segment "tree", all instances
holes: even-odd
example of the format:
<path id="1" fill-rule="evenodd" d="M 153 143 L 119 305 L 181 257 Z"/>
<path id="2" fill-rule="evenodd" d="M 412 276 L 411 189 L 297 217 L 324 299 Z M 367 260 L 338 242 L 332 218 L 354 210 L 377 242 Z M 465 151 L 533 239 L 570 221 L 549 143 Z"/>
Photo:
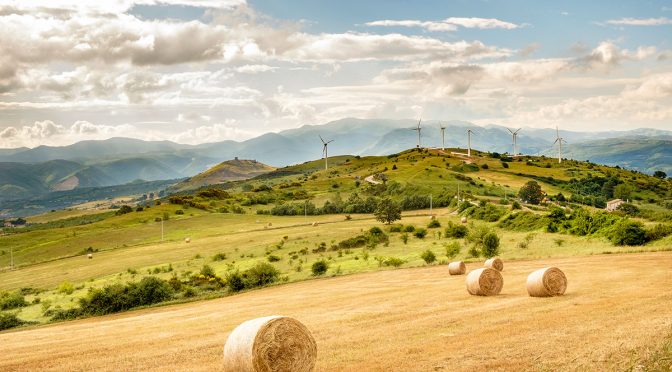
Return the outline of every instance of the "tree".
<path id="1" fill-rule="evenodd" d="M 401 208 L 399 204 L 389 198 L 384 198 L 379 202 L 374 214 L 377 220 L 384 223 L 389 224 L 397 220 L 401 220 Z"/>
<path id="2" fill-rule="evenodd" d="M 497 256 L 499 253 L 500 238 L 494 232 L 490 232 L 483 236 L 483 243 L 482 253 L 484 257 L 489 258 Z"/>
<path id="3" fill-rule="evenodd" d="M 535 181 L 529 181 L 521 188 L 518 195 L 520 199 L 528 203 L 536 205 L 540 203 L 543 198 L 543 193 L 539 184 Z"/>
<path id="4" fill-rule="evenodd" d="M 328 263 L 324 260 L 320 260 L 313 263 L 311 268 L 314 276 L 319 276 L 325 274 L 328 269 Z"/>
<path id="5" fill-rule="evenodd" d="M 659 171 L 661 170 L 653 172 L 655 173 L 652 175 L 657 178 L 663 179 L 667 177 L 667 174 L 663 171 Z"/>
<path id="6" fill-rule="evenodd" d="M 613 197 L 615 198 L 619 198 L 625 200 L 631 199 L 632 188 L 628 185 L 624 184 L 618 184 L 620 185 L 615 186 L 613 192 Z"/>

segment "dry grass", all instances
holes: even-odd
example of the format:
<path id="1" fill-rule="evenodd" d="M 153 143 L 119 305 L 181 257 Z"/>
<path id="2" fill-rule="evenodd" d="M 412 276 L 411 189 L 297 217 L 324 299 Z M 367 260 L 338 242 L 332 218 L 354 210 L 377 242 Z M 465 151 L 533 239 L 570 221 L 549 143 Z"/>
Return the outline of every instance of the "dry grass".
<path id="1" fill-rule="evenodd" d="M 504 287 L 500 295 L 486 298 L 467 295 L 463 277 L 449 277 L 446 266 L 387 271 L 309 281 L 269 288 L 211 301 L 163 307 L 0 334 L 0 370 L 217 370 L 222 366 L 222 347 L 229 333 L 244 320 L 274 314 L 291 316 L 306 324 L 318 343 L 317 369 L 321 371 L 444 370 L 552 370 L 563 369 L 598 370 L 630 369 L 652 350 L 658 350 L 672 324 L 670 316 L 672 253 L 617 255 L 511 262 L 504 273 Z M 559 267 L 566 273 L 570 284 L 565 296 L 550 298 L 530 298 L 525 289 L 526 276 L 534 270 L 549 265 Z M 468 269 L 480 268 L 481 263 L 473 263 Z"/>

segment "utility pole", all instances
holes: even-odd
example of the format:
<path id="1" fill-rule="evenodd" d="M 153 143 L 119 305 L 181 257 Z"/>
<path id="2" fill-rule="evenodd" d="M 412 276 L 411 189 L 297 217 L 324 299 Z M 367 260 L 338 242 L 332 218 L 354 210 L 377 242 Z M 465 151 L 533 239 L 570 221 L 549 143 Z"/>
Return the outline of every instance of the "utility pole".
<path id="1" fill-rule="evenodd" d="M 164 240 L 164 220 L 162 217 L 161 222 L 161 242 L 165 241 Z"/>
<path id="2" fill-rule="evenodd" d="M 430 216 L 432 216 L 433 203 L 432 202 L 432 196 L 430 193 Z"/>
<path id="3" fill-rule="evenodd" d="M 307 201 L 304 201 L 304 220 L 307 220 Z"/>

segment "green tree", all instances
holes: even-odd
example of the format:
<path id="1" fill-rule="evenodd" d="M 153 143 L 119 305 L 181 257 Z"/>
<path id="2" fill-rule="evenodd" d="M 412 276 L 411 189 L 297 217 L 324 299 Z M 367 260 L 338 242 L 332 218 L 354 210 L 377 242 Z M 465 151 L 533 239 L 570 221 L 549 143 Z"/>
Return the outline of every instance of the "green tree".
<path id="1" fill-rule="evenodd" d="M 377 220 L 384 223 L 389 224 L 397 220 L 401 220 L 401 208 L 399 204 L 389 198 L 384 198 L 379 202 L 374 214 Z"/>
<path id="2" fill-rule="evenodd" d="M 528 203 L 536 205 L 540 203 L 543 198 L 543 193 L 539 184 L 535 181 L 529 181 L 521 188 L 518 195 L 520 199 Z"/>
<path id="3" fill-rule="evenodd" d="M 657 170 L 659 171 L 655 171 L 653 175 L 655 177 L 663 179 L 667 177 L 667 174 L 663 171 Z"/>
<path id="4" fill-rule="evenodd" d="M 494 232 L 490 232 L 483 236 L 483 242 L 482 253 L 485 258 L 489 258 L 497 256 L 499 253 L 500 240 L 498 236 Z"/>
<path id="5" fill-rule="evenodd" d="M 329 265 L 328 264 L 325 260 L 320 260 L 313 263 L 311 269 L 314 276 L 319 276 L 325 274 L 328 269 Z"/>
<path id="6" fill-rule="evenodd" d="M 613 196 L 615 198 L 619 198 L 625 200 L 631 199 L 632 189 L 633 188 L 626 184 L 620 184 L 614 187 Z"/>

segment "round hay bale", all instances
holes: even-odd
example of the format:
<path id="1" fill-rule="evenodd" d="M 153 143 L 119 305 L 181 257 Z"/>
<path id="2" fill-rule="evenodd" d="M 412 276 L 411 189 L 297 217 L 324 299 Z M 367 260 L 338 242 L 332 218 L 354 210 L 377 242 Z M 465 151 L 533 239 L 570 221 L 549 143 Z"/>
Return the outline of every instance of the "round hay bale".
<path id="1" fill-rule="evenodd" d="M 312 227 L 314 227 L 318 226 L 318 222 L 313 222 L 312 225 Z"/>
<path id="2" fill-rule="evenodd" d="M 468 217 L 464 216 L 462 217 L 461 218 L 461 223 L 466 224 L 467 222 L 467 218 Z"/>
<path id="3" fill-rule="evenodd" d="M 94 258 L 93 257 L 93 256 L 90 252 L 88 255 L 87 253 L 87 258 L 90 259 Z"/>
<path id="4" fill-rule="evenodd" d="M 190 237 L 186 237 L 188 238 L 185 238 L 185 243 L 190 243 L 191 240 Z"/>
<path id="5" fill-rule="evenodd" d="M 317 353 L 316 343 L 309 330 L 300 322 L 292 318 L 281 316 L 268 316 L 245 321 L 235 328 L 228 338 L 224 346 L 224 370 L 240 372 L 280 372 L 289 371 L 305 372 L 314 371 Z"/>
<path id="6" fill-rule="evenodd" d="M 494 269 L 498 271 L 503 271 L 504 265 L 503 266 L 503 261 L 501 259 L 494 257 L 496 258 L 491 258 L 485 261 L 484 265 L 486 268 L 490 268 Z"/>
<path id="7" fill-rule="evenodd" d="M 533 272 L 528 276 L 526 284 L 527 290 L 530 296 L 535 297 L 544 297 L 559 296 L 565 293 L 567 286 L 567 280 L 565 274 L 559 269 L 554 267 L 550 267 L 537 270 Z"/>
<path id="8" fill-rule="evenodd" d="M 494 269 L 488 268 L 482 268 L 472 271 L 467 275 L 466 282 L 466 286 L 469 293 L 473 295 L 484 296 L 490 296 L 499 294 L 503 286 L 503 278 L 500 272 Z"/>
<path id="9" fill-rule="evenodd" d="M 448 264 L 448 268 L 450 276 L 451 275 L 464 275 L 466 272 L 466 266 L 463 261 L 455 261 L 457 262 L 452 262 Z"/>

